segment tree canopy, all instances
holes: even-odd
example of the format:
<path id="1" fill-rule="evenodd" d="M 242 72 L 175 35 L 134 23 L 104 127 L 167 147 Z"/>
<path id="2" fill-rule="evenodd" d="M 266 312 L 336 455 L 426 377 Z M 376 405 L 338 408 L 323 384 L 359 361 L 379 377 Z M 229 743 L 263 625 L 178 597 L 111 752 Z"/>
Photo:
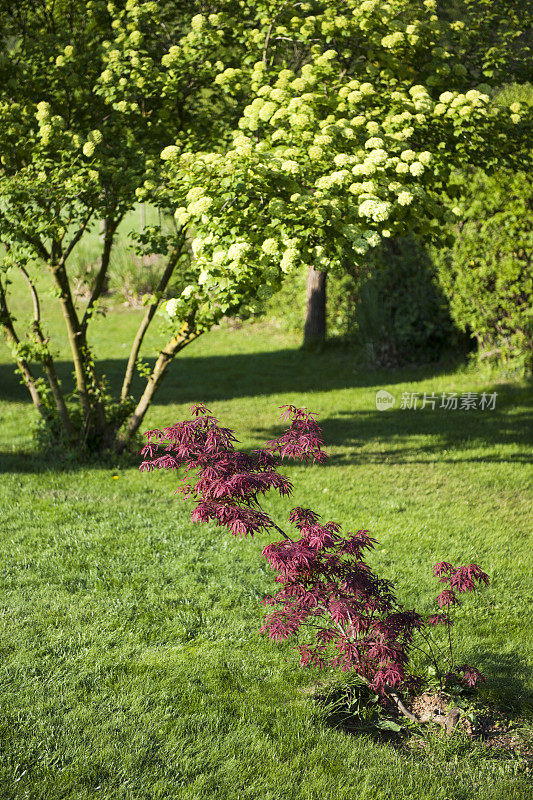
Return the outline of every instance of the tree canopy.
<path id="1" fill-rule="evenodd" d="M 413 229 L 426 236 L 438 237 L 445 209 L 439 198 L 454 191 L 450 178 L 452 167 L 465 162 L 490 167 L 520 152 L 526 123 L 520 103 L 494 107 L 477 60 L 461 63 L 464 22 L 438 15 L 435 0 L 330 0 L 326 2 L 143 2 L 0 0 L 0 120 L 0 240 L 6 251 L 0 278 L 0 316 L 22 375 L 42 416 L 76 443 L 102 449 L 135 434 L 172 359 L 182 348 L 226 315 L 270 295 L 298 262 L 338 271 L 347 252 L 356 261 L 384 238 Z M 166 255 L 158 288 L 147 300 L 146 313 L 133 342 L 119 398 L 111 398 L 90 350 L 89 325 L 103 291 L 119 222 L 138 201 L 148 201 L 175 219 L 173 230 L 150 226 L 136 239 L 140 252 Z M 60 297 L 73 358 L 79 407 L 64 398 L 40 315 L 34 271 L 46 265 Z M 83 307 L 73 297 L 68 261 L 81 239 L 98 219 L 105 223 L 101 262 L 93 293 Z M 180 290 L 164 307 L 168 335 L 140 398 L 132 398 L 131 385 L 145 333 L 160 308 L 167 284 L 177 273 Z M 9 310 L 8 274 L 11 269 L 23 270 L 34 302 L 34 320 L 29 337 L 22 337 Z M 47 381 L 34 378 L 31 361 L 42 361 Z"/>

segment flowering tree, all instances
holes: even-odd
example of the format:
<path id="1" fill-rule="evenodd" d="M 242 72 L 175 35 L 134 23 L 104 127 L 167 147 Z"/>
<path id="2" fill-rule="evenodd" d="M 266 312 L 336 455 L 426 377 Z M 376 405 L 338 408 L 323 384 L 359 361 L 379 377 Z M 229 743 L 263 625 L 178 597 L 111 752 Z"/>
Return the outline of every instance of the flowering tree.
<path id="1" fill-rule="evenodd" d="M 296 16 L 274 28 L 278 36 L 290 39 L 304 30 L 310 44 L 308 57 L 298 69 L 271 70 L 267 57 L 254 65 L 250 87 L 255 96 L 244 110 L 230 146 L 221 153 L 185 153 L 178 143 L 162 151 L 169 203 L 182 199 L 175 219 L 194 230 L 197 277 L 167 309 L 175 320 L 183 319 L 192 302 L 198 306 L 208 327 L 230 309 L 236 297 L 264 300 L 278 288 L 284 275 L 303 263 L 320 270 L 340 271 L 347 255 L 355 265 L 383 239 L 413 231 L 424 237 L 438 238 L 446 215 L 441 196 L 455 192 L 451 177 L 454 167 L 467 163 L 495 164 L 505 151 L 519 153 L 525 127 L 519 102 L 507 110 L 492 105 L 487 84 L 469 88 L 467 69 L 454 58 L 454 49 L 437 46 L 455 33 L 454 24 L 447 26 L 435 15 L 435 1 L 382 3 L 366 2 L 332 3 L 323 18 L 309 18 L 302 24 Z M 231 68 L 218 75 L 217 82 L 230 94 L 242 85 L 242 72 Z M 312 42 L 327 31 L 335 46 L 325 50 Z"/>
<path id="2" fill-rule="evenodd" d="M 267 615 L 261 631 L 277 641 L 295 637 L 302 666 L 333 667 L 355 673 L 385 701 L 392 701 L 407 718 L 419 721 L 406 707 L 401 693 L 421 687 L 421 680 L 409 667 L 412 648 L 424 649 L 429 660 L 433 662 L 442 688 L 444 680 L 454 679 L 471 688 L 484 678 L 474 667 L 454 664 L 451 633 L 453 608 L 461 603 L 459 594 L 474 591 L 480 584 L 488 584 L 488 577 L 475 563 L 455 569 L 448 561 L 434 566 L 433 574 L 446 586 L 435 600 L 440 612 L 425 616 L 400 604 L 390 581 L 378 577 L 364 560 L 364 553 L 374 547 L 375 541 L 365 529 L 342 536 L 337 522 L 320 523 L 320 516 L 311 510 L 298 507 L 291 510 L 288 521 L 296 528 L 298 539 L 288 535 L 261 506 L 260 498 L 273 490 L 286 497 L 293 493 L 292 483 L 276 470 L 280 458 L 322 463 L 326 460 L 320 429 L 312 413 L 290 406 L 284 407 L 283 418 L 291 422 L 284 434 L 249 454 L 236 450 L 234 432 L 222 427 L 202 404 L 191 407 L 195 417 L 162 430 L 147 431 L 141 470 L 165 469 L 184 470 L 184 480 L 179 490 L 197 502 L 191 516 L 193 523 L 213 522 L 241 538 L 274 530 L 284 538 L 265 547 L 262 553 L 276 573 L 281 588 L 264 602 L 277 608 Z M 441 643 L 430 634 L 436 627 L 447 631 L 449 654 L 444 655 Z"/>
<path id="3" fill-rule="evenodd" d="M 221 96 L 214 78 L 226 66 L 258 59 L 269 27 L 259 21 L 272 13 L 273 2 L 261 2 L 244 9 L 238 0 L 216 0 L 203 15 L 204 2 L 151 2 L 144 0 L 73 0 L 67 3 L 0 0 L 0 151 L 0 242 L 4 250 L 0 274 L 0 319 L 20 374 L 53 437 L 63 439 L 65 444 L 97 450 L 124 444 L 136 431 L 171 359 L 205 329 L 195 323 L 198 309 L 192 306 L 178 325 L 166 326 L 155 369 L 148 377 L 142 398 L 133 398 L 131 388 L 142 343 L 170 281 L 186 283 L 192 278 L 186 228 L 178 224 L 166 234 L 156 226 L 147 228 L 137 242 L 140 253 L 161 253 L 165 259 L 156 291 L 147 299 L 146 313 L 134 338 L 118 397 L 111 397 L 91 350 L 90 329 L 112 264 L 119 223 L 138 201 L 140 188 L 161 183 L 161 149 L 178 139 L 186 150 L 218 147 L 236 121 L 242 101 Z M 39 273 L 45 268 L 50 274 L 62 308 L 75 371 L 76 394 L 67 398 L 55 371 L 53 346 L 46 328 L 45 309 L 39 294 Z M 99 268 L 93 290 L 87 302 L 75 298 L 70 273 L 72 255 L 94 225 L 104 224 Z M 28 286 L 33 318 L 28 330 L 13 317 L 9 291 L 11 272 L 20 271 Z M 36 375 L 35 363 L 43 366 L 43 377 Z"/>
<path id="4" fill-rule="evenodd" d="M 471 87 L 472 78 L 455 56 L 461 51 L 460 26 L 438 18 L 434 0 L 333 0 L 312 2 L 221 0 L 212 3 L 82 0 L 64 3 L 0 0 L 0 34 L 4 46 L 0 66 L 0 196 L 0 240 L 6 251 L 0 274 L 0 318 L 22 377 L 52 434 L 80 448 L 122 447 L 136 432 L 175 354 L 229 313 L 254 305 L 277 289 L 284 275 L 302 261 L 320 270 L 339 270 L 346 253 L 359 260 L 384 237 L 414 229 L 431 236 L 440 231 L 440 194 L 448 191 L 451 166 L 464 160 L 495 161 L 505 151 L 520 152 L 521 106 L 506 111 L 492 108 L 486 86 Z M 166 259 L 156 291 L 147 298 L 146 313 L 133 340 L 119 397 L 111 397 L 90 348 L 90 327 L 109 272 L 118 225 L 138 201 L 150 201 L 164 213 L 175 214 L 176 227 L 168 233 L 151 226 L 137 239 L 140 253 L 162 253 Z M 54 366 L 53 351 L 41 313 L 36 275 L 44 265 L 52 277 L 62 307 L 75 370 L 76 395 L 66 399 Z M 69 275 L 71 254 L 97 220 L 104 221 L 102 253 L 94 289 L 87 303 L 75 300 Z M 132 382 L 145 333 L 160 310 L 167 334 L 140 397 L 132 397 Z M 19 269 L 27 283 L 34 313 L 28 336 L 21 333 L 10 310 L 9 271 Z M 163 295 L 178 274 L 180 291 L 164 306 Z M 33 362 L 42 363 L 44 378 L 35 377 Z M 187 244 L 193 238 L 192 257 Z"/>

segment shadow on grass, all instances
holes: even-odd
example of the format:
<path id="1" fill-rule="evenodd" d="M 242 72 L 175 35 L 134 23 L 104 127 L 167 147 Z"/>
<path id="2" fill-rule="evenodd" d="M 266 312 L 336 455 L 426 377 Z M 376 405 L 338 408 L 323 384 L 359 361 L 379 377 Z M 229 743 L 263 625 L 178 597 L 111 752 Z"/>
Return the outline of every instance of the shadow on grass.
<path id="1" fill-rule="evenodd" d="M 449 695 L 449 703 L 465 709 L 475 709 L 477 721 L 467 734 L 471 744 L 482 741 L 488 742 L 514 730 L 517 723 L 524 724 L 531 720 L 533 709 L 533 696 L 527 689 L 523 679 L 527 679 L 528 667 L 516 653 L 504 654 L 478 648 L 468 659 L 481 669 L 487 680 L 480 693 L 469 691 L 463 696 Z M 323 722 L 326 726 L 351 735 L 366 736 L 376 743 L 388 745 L 415 754 L 411 746 L 414 729 L 394 707 L 382 709 L 372 701 L 372 693 L 352 681 L 353 685 L 325 687 L 314 695 Z M 440 734 L 439 728 L 434 724 L 427 727 L 423 725 L 417 728 L 419 734 L 426 733 Z M 486 754 L 491 757 L 501 758 L 503 753 L 496 751 Z M 463 734 L 462 744 L 468 748 L 468 743 Z M 513 748 L 516 744 L 515 740 L 506 746 Z M 444 740 L 453 747 L 452 739 Z"/>
<path id="2" fill-rule="evenodd" d="M 388 386 L 396 398 L 395 408 L 384 411 L 376 410 L 373 394 L 368 399 L 369 409 L 355 410 L 347 408 L 320 420 L 326 448 L 343 448 L 343 453 L 333 453 L 328 463 L 334 465 L 383 463 L 398 464 L 422 461 L 459 462 L 463 461 L 525 463 L 532 462 L 533 414 L 528 410 L 529 392 L 523 386 L 498 385 L 485 390 L 497 393 L 495 410 L 445 410 L 439 407 L 410 410 L 400 410 L 401 391 L 394 388 L 397 384 L 415 384 L 447 373 L 454 366 L 449 362 L 390 370 L 368 370 L 361 367 L 356 350 L 346 347 L 332 347 L 321 353 L 308 354 L 297 349 L 287 349 L 271 352 L 214 356 L 185 356 L 174 363 L 156 398 L 156 405 L 202 401 L 207 403 L 234 398 L 301 392 L 324 391 L 347 388 Z M 40 472 L 51 469 L 72 470 L 89 466 L 111 468 L 115 462 L 69 461 L 55 458 L 49 454 L 0 452 L 0 472 Z M 14 401 L 30 402 L 26 389 L 19 382 L 10 365 L 0 365 L 0 397 Z M 114 392 L 119 389 L 125 361 L 118 359 L 100 361 L 100 368 L 107 377 Z M 266 441 L 282 431 L 281 424 L 269 429 L 255 429 L 254 433 Z M 71 363 L 61 361 L 56 368 L 67 386 L 71 378 Z M 138 465 L 137 455 L 123 456 L 125 467 Z M 273 417 L 277 412 L 276 401 L 273 405 Z M 138 378 L 136 393 L 142 384 Z"/>
<path id="3" fill-rule="evenodd" d="M 497 393 L 495 410 L 446 410 L 438 407 L 412 410 L 407 409 L 340 411 L 334 416 L 320 420 L 326 448 L 344 447 L 345 452 L 331 455 L 327 463 L 331 465 L 374 463 L 389 463 L 394 464 L 438 461 L 443 462 L 486 462 L 532 463 L 533 459 L 533 412 L 527 408 L 530 393 L 527 388 L 497 385 L 486 391 Z M 254 433 L 269 440 L 280 434 L 283 428 L 279 425 L 269 429 L 255 429 Z M 517 452 L 498 452 L 510 446 L 518 448 Z M 470 452 L 485 448 L 483 453 Z"/>
<path id="4" fill-rule="evenodd" d="M 478 648 L 469 655 L 469 663 L 475 664 L 486 677 L 487 683 L 483 690 L 500 702 L 515 715 L 526 711 L 533 716 L 533 695 L 527 688 L 524 682 L 529 674 L 529 666 L 515 653 L 501 653 Z"/>
<path id="5" fill-rule="evenodd" d="M 430 364 L 392 369 L 367 369 L 362 366 L 359 351 L 353 348 L 331 345 L 321 352 L 308 352 L 296 348 L 245 354 L 234 354 L 211 356 L 190 356 L 185 354 L 173 362 L 156 397 L 156 405 L 192 402 L 208 402 L 268 394 L 282 394 L 286 392 L 304 392 L 323 391 L 355 387 L 394 385 L 401 382 L 418 381 L 444 374 L 452 368 L 451 362 Z M 0 364 L 0 399 L 30 403 L 29 395 L 10 364 Z M 105 359 L 98 361 L 99 372 L 107 377 L 112 394 L 119 395 L 126 364 L 125 359 Z M 57 373 L 67 393 L 74 390 L 72 362 L 67 361 L 56 362 Z M 138 396 L 145 384 L 137 375 L 132 388 L 133 395 Z M 154 359 L 146 359 L 146 363 L 153 367 Z"/>

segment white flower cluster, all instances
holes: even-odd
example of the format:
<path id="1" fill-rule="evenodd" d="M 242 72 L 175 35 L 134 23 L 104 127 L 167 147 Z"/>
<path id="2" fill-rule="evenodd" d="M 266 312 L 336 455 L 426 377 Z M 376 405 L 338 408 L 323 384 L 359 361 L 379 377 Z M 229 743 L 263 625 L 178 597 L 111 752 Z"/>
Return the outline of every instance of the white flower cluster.
<path id="1" fill-rule="evenodd" d="M 174 160 L 179 154 L 179 148 L 175 145 L 171 145 L 166 147 L 165 147 L 161 153 L 160 158 L 163 160 Z"/>
<path id="2" fill-rule="evenodd" d="M 379 133 L 380 131 L 380 126 L 375 120 L 371 120 L 366 123 L 366 129 L 371 135 L 375 135 Z"/>
<path id="3" fill-rule="evenodd" d="M 233 143 L 235 151 L 239 156 L 243 156 L 247 157 L 251 156 L 252 152 L 253 146 L 252 140 L 245 136 L 241 135 L 235 138 Z"/>
<path id="4" fill-rule="evenodd" d="M 321 134 L 323 135 L 316 136 L 314 140 L 314 144 L 318 146 L 328 146 L 332 144 L 333 140 L 332 136 L 325 134 Z"/>
<path id="5" fill-rule="evenodd" d="M 231 245 L 228 250 L 228 256 L 230 260 L 239 262 L 246 254 L 250 250 L 250 246 L 248 243 L 240 241 L 242 242 L 236 242 Z"/>
<path id="6" fill-rule="evenodd" d="M 35 115 L 39 123 L 43 123 L 47 122 L 50 118 L 51 108 L 49 103 L 45 102 L 39 102 L 37 105 L 37 111 Z"/>
<path id="7" fill-rule="evenodd" d="M 399 205 L 406 206 L 411 204 L 414 198 L 412 193 L 408 191 L 402 191 L 398 196 L 398 201 Z"/>
<path id="8" fill-rule="evenodd" d="M 365 149 L 373 150 L 378 149 L 382 149 L 385 143 L 382 138 L 376 137 L 370 137 L 365 143 Z"/>
<path id="9" fill-rule="evenodd" d="M 374 231 L 366 232 L 364 234 L 366 240 L 371 247 L 377 247 L 381 241 L 381 237 L 378 233 Z"/>
<path id="10" fill-rule="evenodd" d="M 176 222 L 179 226 L 183 226 L 187 224 L 190 220 L 191 215 L 190 214 L 185 207 L 180 207 L 175 210 L 174 215 Z"/>
<path id="11" fill-rule="evenodd" d="M 274 256 L 278 254 L 279 250 L 279 245 L 277 240 L 272 238 L 267 238 L 263 243 L 261 248 L 264 253 Z"/>
<path id="12" fill-rule="evenodd" d="M 409 170 L 412 175 L 416 177 L 420 177 L 424 172 L 425 169 L 423 164 L 419 160 L 414 162 L 409 165 Z"/>
<path id="13" fill-rule="evenodd" d="M 201 14 L 196 14 L 191 20 L 191 26 L 194 31 L 201 31 L 204 27 L 206 23 L 206 18 Z"/>
<path id="14" fill-rule="evenodd" d="M 282 162 L 280 167 L 282 171 L 291 174 L 298 174 L 300 171 L 300 166 L 296 161 L 292 160 L 287 160 Z"/>
<path id="15" fill-rule="evenodd" d="M 399 46 L 404 43 L 404 35 L 401 31 L 397 31 L 393 33 L 382 38 L 381 41 L 382 46 L 387 49 L 393 49 Z"/>
<path id="16" fill-rule="evenodd" d="M 358 210 L 360 216 L 369 218 L 376 222 L 381 222 L 386 220 L 389 216 L 391 208 L 391 203 L 384 201 L 370 199 L 363 201 Z"/>
<path id="17" fill-rule="evenodd" d="M 298 257 L 298 251 L 293 248 L 286 249 L 280 262 L 281 269 L 284 273 L 288 273 L 292 271 L 296 264 Z"/>
<path id="18" fill-rule="evenodd" d="M 346 101 L 351 105 L 355 105 L 362 100 L 364 96 L 361 91 L 356 90 L 348 93 L 346 97 Z"/>
<path id="19" fill-rule="evenodd" d="M 296 114 L 292 114 L 289 120 L 291 126 L 298 127 L 305 127 L 309 123 L 310 119 L 308 115 L 301 113 Z"/>
<path id="20" fill-rule="evenodd" d="M 318 160 L 323 157 L 324 153 L 324 151 L 321 147 L 314 145 L 315 146 L 311 146 L 308 150 L 309 157 L 313 160 Z"/>
<path id="21" fill-rule="evenodd" d="M 213 199 L 207 196 L 202 196 L 197 200 L 193 202 L 188 205 L 187 210 L 190 214 L 196 216 L 200 216 L 208 211 L 211 207 L 213 203 Z"/>
<path id="22" fill-rule="evenodd" d="M 268 122 L 276 111 L 278 107 L 276 103 L 267 100 L 260 110 L 258 115 L 261 120 L 265 122 Z"/>
<path id="23" fill-rule="evenodd" d="M 204 195 L 204 191 L 202 187 L 192 187 L 188 192 L 186 196 L 186 202 L 191 203 L 199 199 Z"/>
<path id="24" fill-rule="evenodd" d="M 378 148 L 380 149 L 373 149 L 368 155 L 366 161 L 369 163 L 378 165 L 386 162 L 388 157 L 387 153 L 384 149 Z"/>
<path id="25" fill-rule="evenodd" d="M 350 165 L 354 162 L 354 157 L 350 155 L 342 153 L 335 156 L 333 160 L 334 164 L 339 167 L 345 167 Z"/>
<path id="26" fill-rule="evenodd" d="M 171 318 L 175 317 L 179 307 L 179 302 L 177 298 L 171 298 L 166 304 L 165 308 L 167 315 Z"/>

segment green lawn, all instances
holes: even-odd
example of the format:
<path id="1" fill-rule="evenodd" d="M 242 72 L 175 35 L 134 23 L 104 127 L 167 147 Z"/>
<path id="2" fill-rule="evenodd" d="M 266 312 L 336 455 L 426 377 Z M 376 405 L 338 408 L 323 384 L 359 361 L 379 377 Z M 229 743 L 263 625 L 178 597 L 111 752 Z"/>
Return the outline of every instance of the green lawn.
<path id="1" fill-rule="evenodd" d="M 484 747 L 433 737 L 424 754 L 409 755 L 365 736 L 353 736 L 327 726 L 306 690 L 321 676 L 299 668 L 290 645 L 274 645 L 257 633 L 265 610 L 260 601 L 275 583 L 260 553 L 267 539 L 237 541 L 224 530 L 189 523 L 190 505 L 173 493 L 177 481 L 171 473 L 145 474 L 123 464 L 63 467 L 45 462 L 31 448 L 32 408 L 9 363 L 5 345 L 0 346 L 0 426 L 1 476 L 0 798 L 106 799 L 359 800 L 528 798 L 531 790 L 518 757 L 494 759 Z M 175 361 L 145 427 L 163 426 L 184 417 L 191 402 L 204 400 L 225 424 L 235 428 L 244 447 L 256 446 L 278 429 L 278 406 L 289 401 L 318 412 L 331 458 L 327 466 L 285 468 L 295 485 L 294 505 L 309 506 L 350 529 L 370 528 L 380 543 L 369 559 L 378 572 L 396 582 L 401 600 L 426 610 L 436 593 L 430 567 L 437 561 L 478 562 L 492 577 L 491 587 L 479 597 L 474 625 L 469 623 L 472 606 L 462 612 L 457 627 L 460 656 L 487 674 L 486 694 L 527 725 L 531 680 L 531 567 L 531 406 L 526 385 L 488 385 L 478 373 L 441 366 L 369 372 L 351 349 L 331 348 L 318 355 L 300 353 L 296 339 L 263 323 L 236 330 L 224 327 L 196 341 Z M 111 310 L 92 338 L 111 382 L 116 386 L 139 312 Z M 498 391 L 495 411 L 399 410 L 401 392 L 475 392 Z M 394 411 L 376 411 L 375 391 L 385 387 L 398 398 Z M 292 504 L 271 497 L 267 504 L 283 521 Z M 59 356 L 61 375 L 71 371 L 66 346 Z M 50 330 L 61 329 L 52 298 Z M 147 343 L 148 357 L 157 342 L 154 332 Z M 26 304 L 19 299 L 19 318 L 23 322 Z"/>

